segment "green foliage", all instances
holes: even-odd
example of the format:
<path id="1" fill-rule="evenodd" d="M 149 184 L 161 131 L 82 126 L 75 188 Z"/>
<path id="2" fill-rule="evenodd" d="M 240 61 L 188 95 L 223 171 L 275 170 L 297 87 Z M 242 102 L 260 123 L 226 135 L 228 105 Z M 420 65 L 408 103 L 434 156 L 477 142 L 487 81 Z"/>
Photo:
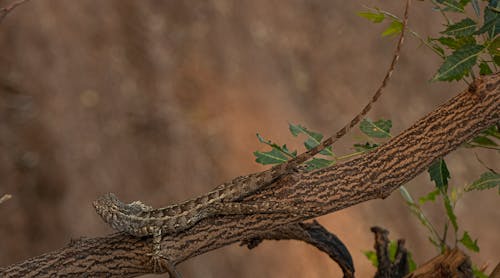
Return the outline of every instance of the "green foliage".
<path id="1" fill-rule="evenodd" d="M 447 168 L 447 166 L 444 160 L 445 159 L 440 159 L 435 162 L 429 167 L 428 172 L 430 176 L 431 181 L 434 181 L 436 188 L 442 192 L 445 193 L 447 192 L 448 183 L 448 179 L 450 179 L 450 174 Z"/>
<path id="2" fill-rule="evenodd" d="M 456 12 L 463 13 L 464 11 L 465 5 L 470 1 L 466 1 L 448 0 L 436 0 L 436 2 L 442 5 L 443 5 L 444 8 L 441 8 L 445 11 Z"/>
<path id="3" fill-rule="evenodd" d="M 434 76 L 432 80 L 434 81 L 438 80 L 443 81 L 459 80 L 471 72 L 472 67 L 476 64 L 477 58 L 484 48 L 484 46 L 480 45 L 472 44 L 474 45 L 466 45 L 454 51 L 451 55 L 447 56 L 442 66 L 438 69 L 438 73 Z"/>
<path id="4" fill-rule="evenodd" d="M 457 230 L 458 232 L 458 227 L 457 218 L 454 212 L 454 209 L 452 203 L 449 198 L 448 195 L 443 195 L 443 199 L 446 212 L 448 218 L 452 224 L 452 225 L 456 234 Z"/>
<path id="5" fill-rule="evenodd" d="M 426 195 L 422 197 L 419 198 L 419 204 L 421 205 L 425 204 L 425 203 L 430 201 L 434 202 L 436 199 L 436 197 L 440 195 L 440 190 L 438 189 L 435 190 L 430 192 Z"/>
<path id="6" fill-rule="evenodd" d="M 357 143 L 353 145 L 354 147 L 357 152 L 365 152 L 370 151 L 378 147 L 379 145 L 375 143 L 365 142 L 367 143 L 361 144 Z"/>
<path id="7" fill-rule="evenodd" d="M 479 147 L 489 149 L 493 149 L 500 150 L 499 144 L 495 141 L 500 140 L 500 134 L 498 125 L 492 125 L 487 129 L 483 131 L 469 142 L 464 145 L 467 147 Z"/>
<path id="8" fill-rule="evenodd" d="M 470 18 L 466 18 L 456 24 L 448 25 L 447 28 L 443 31 L 440 33 L 445 34 L 454 37 L 466 37 L 470 36 L 474 34 L 476 30 L 476 22 Z"/>
<path id="9" fill-rule="evenodd" d="M 373 266 L 377 268 L 378 266 L 378 259 L 375 251 L 371 250 L 367 250 L 369 251 L 363 251 L 363 253 L 367 259 L 371 262 Z M 390 262 L 394 262 L 397 250 L 397 242 L 395 241 L 390 241 L 388 248 Z M 408 256 L 407 257 L 408 262 L 409 266 L 409 271 L 411 272 L 415 270 L 417 266 L 414 260 L 413 259 L 411 252 L 407 251 Z"/>
<path id="10" fill-rule="evenodd" d="M 382 32 L 382 36 L 388 36 L 395 35 L 401 33 L 403 25 L 402 22 L 396 21 L 392 21 L 388 28 Z"/>
<path id="11" fill-rule="evenodd" d="M 391 137 L 390 132 L 390 130 L 392 126 L 392 121 L 390 120 L 383 120 L 383 119 L 373 122 L 371 120 L 367 119 L 363 119 L 361 123 L 360 124 L 360 129 L 363 133 L 372 138 L 389 138 Z"/>
<path id="12" fill-rule="evenodd" d="M 371 11 L 360 12 L 356 13 L 360 16 L 373 22 L 374 23 L 379 23 L 383 22 L 387 18 L 386 14 L 378 9 L 376 9 L 376 8 Z M 391 21 L 389 25 L 382 33 L 382 37 L 389 36 L 399 34 L 402 30 L 403 25 L 401 21 L 402 20 L 396 19 L 398 18 L 391 17 Z"/>
<path id="13" fill-rule="evenodd" d="M 264 139 L 260 134 L 255 134 L 260 142 L 269 146 L 272 148 L 271 151 L 265 152 L 255 151 L 254 154 L 256 158 L 256 162 L 264 165 L 275 164 L 280 164 L 286 162 L 288 158 L 292 158 L 296 156 L 297 151 L 291 151 L 287 148 L 286 144 L 282 146 L 276 144 L 269 140 Z"/>
<path id="14" fill-rule="evenodd" d="M 273 164 L 279 164 L 283 163 L 287 161 L 287 157 L 281 152 L 274 148 L 270 151 L 266 152 L 255 151 L 254 154 L 256 157 L 256 162 L 264 165 Z"/>
<path id="15" fill-rule="evenodd" d="M 479 278 L 488 278 L 488 275 L 487 275 L 482 271 L 475 266 L 472 267 L 474 277 Z"/>
<path id="16" fill-rule="evenodd" d="M 306 135 L 307 139 L 304 143 L 305 146 L 307 150 L 309 150 L 319 145 L 320 144 L 323 137 L 323 135 L 319 133 L 311 131 L 304 127 L 300 125 L 297 125 L 289 124 L 289 129 L 293 136 L 297 137 L 301 133 Z M 333 147 L 329 146 L 319 153 L 324 155 L 333 156 L 332 148 Z"/>
<path id="17" fill-rule="evenodd" d="M 383 13 L 377 12 L 358 12 L 357 14 L 362 17 L 371 21 L 374 23 L 380 23 L 385 19 L 385 15 Z"/>
<path id="18" fill-rule="evenodd" d="M 477 244 L 477 239 L 473 241 L 468 232 L 466 231 L 465 231 L 462 237 L 459 241 L 460 243 L 468 249 L 474 252 L 479 252 L 480 250 L 479 246 Z"/>
<path id="19" fill-rule="evenodd" d="M 492 172 L 486 172 L 481 175 L 481 177 L 465 188 L 465 191 L 482 190 L 498 187 L 499 191 L 499 195 L 500 193 L 500 174 Z"/>
<path id="20" fill-rule="evenodd" d="M 310 170 L 321 169 L 332 165 L 336 162 L 331 160 L 319 158 L 313 158 L 305 163 L 308 167 L 307 166 L 307 170 Z"/>
<path id="21" fill-rule="evenodd" d="M 371 262 L 373 266 L 377 268 L 378 266 L 378 261 L 377 256 L 375 251 L 371 251 L 372 250 L 368 251 L 363 251 L 364 254 L 370 262 Z"/>

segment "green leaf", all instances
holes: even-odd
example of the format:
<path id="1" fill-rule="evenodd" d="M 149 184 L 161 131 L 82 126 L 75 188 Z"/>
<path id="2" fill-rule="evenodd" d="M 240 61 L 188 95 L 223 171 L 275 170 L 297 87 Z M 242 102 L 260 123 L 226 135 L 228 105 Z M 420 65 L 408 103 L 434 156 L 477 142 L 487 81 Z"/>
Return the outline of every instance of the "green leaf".
<path id="1" fill-rule="evenodd" d="M 487 63 L 483 62 L 479 64 L 480 71 L 480 75 L 488 75 L 493 73 L 493 72 Z"/>
<path id="2" fill-rule="evenodd" d="M 499 139 L 500 139 L 500 133 L 497 125 L 495 124 L 494 124 L 485 130 L 480 133 L 483 134 L 487 136 L 491 136 L 496 138 Z"/>
<path id="3" fill-rule="evenodd" d="M 364 251 L 363 253 L 372 264 L 374 267 L 378 267 L 378 260 L 375 252 L 373 251 Z"/>
<path id="4" fill-rule="evenodd" d="M 413 259 L 413 258 L 412 254 L 408 251 L 407 255 L 409 267 L 409 273 L 410 273 L 416 270 L 417 266 L 416 262 Z"/>
<path id="5" fill-rule="evenodd" d="M 493 59 L 496 65 L 499 66 L 500 66 L 500 55 L 496 56 L 494 56 Z"/>
<path id="6" fill-rule="evenodd" d="M 488 52 L 492 55 L 496 55 L 496 56 L 500 55 L 500 36 L 498 36 L 492 41 L 488 47 Z"/>
<path id="7" fill-rule="evenodd" d="M 335 161 L 319 158 L 314 158 L 309 161 L 305 162 L 305 163 L 308 167 L 307 166 L 307 170 L 311 170 L 320 169 L 330 166 L 335 163 Z"/>
<path id="8" fill-rule="evenodd" d="M 474 37 L 470 36 L 465 36 L 467 37 L 452 38 L 454 37 L 441 37 L 437 39 L 440 43 L 446 46 L 451 49 L 455 50 L 463 47 L 466 45 L 475 45 L 476 41 Z"/>
<path id="9" fill-rule="evenodd" d="M 447 195 L 444 195 L 444 203 L 446 211 L 448 218 L 452 224 L 455 231 L 455 233 L 458 229 L 457 218 L 454 212 L 453 207 L 450 200 Z"/>
<path id="10" fill-rule="evenodd" d="M 382 35 L 383 37 L 392 35 L 399 34 L 402 30 L 403 25 L 401 22 L 397 21 L 392 21 L 388 28 L 384 31 L 383 31 Z"/>
<path id="11" fill-rule="evenodd" d="M 316 132 L 310 131 L 306 128 L 300 125 L 297 125 L 289 124 L 289 129 L 292 135 L 296 137 L 301 133 L 302 133 L 308 136 L 307 140 L 304 143 L 305 146 L 307 150 L 309 150 L 317 146 L 321 143 L 323 136 L 322 134 Z M 332 148 L 331 145 L 320 152 L 320 154 L 331 156 L 333 156 Z"/>
<path id="12" fill-rule="evenodd" d="M 421 205 L 429 201 L 435 201 L 436 197 L 436 196 L 440 195 L 440 191 L 441 190 L 437 189 L 433 191 L 428 193 L 428 194 L 424 196 L 419 198 L 419 204 Z"/>
<path id="13" fill-rule="evenodd" d="M 479 246 L 477 244 L 477 239 L 473 241 L 467 231 L 465 231 L 462 237 L 459 241 L 463 245 L 468 249 L 474 252 L 479 252 L 480 250 Z"/>
<path id="14" fill-rule="evenodd" d="M 473 266 L 472 268 L 473 274 L 475 278 L 488 278 L 488 275 L 487 275 L 478 268 L 477 266 Z"/>
<path id="15" fill-rule="evenodd" d="M 473 142 L 482 146 L 498 146 L 498 144 L 492 140 L 487 137 L 483 136 L 477 136 L 471 140 Z"/>
<path id="16" fill-rule="evenodd" d="M 494 38 L 500 31 L 500 14 L 499 12 L 494 10 L 494 9 L 499 7 L 498 2 L 499 4 L 498 0 L 495 6 L 493 3 L 495 1 L 490 1 L 489 6 L 485 7 L 483 23 L 483 26 L 476 31 L 475 34 L 479 35 L 485 33 L 487 33 L 489 38 Z"/>
<path id="17" fill-rule="evenodd" d="M 500 191 L 500 174 L 491 172 L 484 172 L 480 177 L 480 178 L 475 181 L 471 184 L 465 188 L 465 191 L 479 190 L 483 190 L 493 188 L 498 186 Z"/>
<path id="18" fill-rule="evenodd" d="M 441 67 L 439 68 L 438 73 L 434 76 L 433 81 L 438 80 L 442 81 L 446 81 L 459 80 L 468 73 L 475 64 L 478 56 L 484 48 L 483 46 L 479 45 L 468 45 L 455 51 L 449 56 L 445 60 Z"/>
<path id="19" fill-rule="evenodd" d="M 461 37 L 468 36 L 473 35 L 476 29 L 476 22 L 470 18 L 466 18 L 461 21 L 455 24 L 449 25 L 448 26 L 442 33 L 450 36 Z"/>
<path id="20" fill-rule="evenodd" d="M 437 0 L 437 2 L 445 6 L 445 7 L 444 11 L 448 11 L 464 13 L 464 5 L 461 3 L 455 0 Z"/>
<path id="21" fill-rule="evenodd" d="M 281 152 L 274 148 L 270 151 L 266 152 L 255 151 L 254 154 L 256 157 L 256 162 L 264 165 L 273 164 L 279 164 L 283 163 L 287 161 L 287 157 Z"/>
<path id="22" fill-rule="evenodd" d="M 391 262 L 394 262 L 397 249 L 397 243 L 394 241 L 390 241 L 388 248 L 389 254 L 389 258 Z"/>
<path id="23" fill-rule="evenodd" d="M 447 166 L 444 160 L 445 159 L 440 159 L 435 162 L 429 167 L 428 172 L 430 176 L 431 181 L 434 181 L 436 188 L 445 194 L 447 191 L 448 183 L 448 179 L 450 179 L 450 174 L 447 168 Z"/>
<path id="24" fill-rule="evenodd" d="M 374 143 L 372 144 L 368 142 L 364 143 L 366 144 L 355 144 L 353 145 L 356 151 L 359 152 L 363 152 L 370 151 L 374 149 L 379 146 L 378 144 Z"/>
<path id="25" fill-rule="evenodd" d="M 385 15 L 383 13 L 377 12 L 379 13 L 369 12 L 358 12 L 357 15 L 364 18 L 369 20 L 375 23 L 379 23 L 383 21 L 385 19 Z"/>
<path id="26" fill-rule="evenodd" d="M 264 139 L 261 135 L 257 133 L 256 135 L 260 143 L 266 144 L 274 149 L 275 149 L 292 158 L 296 156 L 297 155 L 297 151 L 295 149 L 292 153 L 287 147 L 285 143 L 283 146 L 280 146 L 274 143 L 270 140 L 268 140 Z"/>
<path id="27" fill-rule="evenodd" d="M 360 130 L 365 134 L 370 137 L 375 138 L 389 138 L 391 137 L 390 132 L 391 126 L 392 128 L 392 124 L 391 120 L 383 120 L 383 119 L 373 122 L 371 120 L 367 119 L 363 119 L 361 123 L 360 124 Z"/>

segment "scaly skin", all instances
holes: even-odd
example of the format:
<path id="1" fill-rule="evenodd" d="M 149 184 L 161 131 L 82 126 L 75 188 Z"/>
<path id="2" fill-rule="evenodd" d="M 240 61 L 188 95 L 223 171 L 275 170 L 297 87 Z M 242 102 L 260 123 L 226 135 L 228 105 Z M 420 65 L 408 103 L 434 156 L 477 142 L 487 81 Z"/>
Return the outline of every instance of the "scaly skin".
<path id="1" fill-rule="evenodd" d="M 354 118 L 334 135 L 328 138 L 315 147 L 282 164 L 275 166 L 268 170 L 239 177 L 218 186 L 213 190 L 204 195 L 162 208 L 154 209 L 138 201 L 128 204 L 123 203 L 111 193 L 102 196 L 93 203 L 98 214 L 116 231 L 125 232 L 134 236 L 154 236 L 154 253 L 155 257 L 159 256 L 161 236 L 165 234 L 177 233 L 190 228 L 202 219 L 219 215 L 277 212 L 283 209 L 276 205 L 264 203 L 257 205 L 247 205 L 235 202 L 274 182 L 281 177 L 296 172 L 300 165 L 334 143 L 341 138 L 353 127 L 359 123 L 371 109 L 374 103 L 378 100 L 392 75 L 400 55 L 400 50 L 404 40 L 404 35 L 408 19 L 410 0 L 407 0 L 403 21 L 403 26 L 391 64 L 380 86 L 366 105 Z M 300 213 L 300 208 L 289 207 L 286 211 Z"/>

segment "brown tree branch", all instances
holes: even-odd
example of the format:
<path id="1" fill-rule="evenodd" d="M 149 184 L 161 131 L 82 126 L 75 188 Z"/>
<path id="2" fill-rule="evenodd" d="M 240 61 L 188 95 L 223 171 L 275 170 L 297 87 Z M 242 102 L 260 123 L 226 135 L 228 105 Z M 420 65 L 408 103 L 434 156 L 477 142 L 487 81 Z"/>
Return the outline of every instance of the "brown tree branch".
<path id="1" fill-rule="evenodd" d="M 254 248 L 264 240 L 297 240 L 302 241 L 315 247 L 329 255 L 331 259 L 335 261 L 339 266 L 344 274 L 344 278 L 354 277 L 354 265 L 349 251 L 338 237 L 327 230 L 316 221 L 311 222 L 313 223 L 304 223 L 292 224 L 269 232 L 263 235 L 263 237 L 242 241 L 241 245 L 247 245 L 249 249 Z"/>
<path id="2" fill-rule="evenodd" d="M 472 266 L 469 257 L 460 250 L 455 248 L 444 253 L 436 257 L 425 263 L 413 272 L 404 277 L 411 278 L 440 277 L 448 277 L 459 278 L 474 277 L 472 270 Z"/>
<path id="3" fill-rule="evenodd" d="M 272 185 L 243 200 L 243 202 L 254 203 L 262 200 L 280 203 L 292 203 L 314 211 L 307 215 L 288 214 L 282 213 L 215 217 L 201 221 L 190 229 L 177 234 L 165 236 L 162 241 L 162 248 L 165 257 L 176 264 L 201 254 L 243 240 L 255 238 L 266 238 L 266 234 L 285 226 L 343 209 L 369 200 L 388 197 L 395 189 L 409 181 L 422 172 L 435 160 L 454 150 L 484 129 L 500 121 L 500 72 L 476 81 L 470 88 L 440 106 L 389 142 L 358 158 L 316 171 L 283 178 Z M 152 272 L 152 266 L 149 261 L 152 243 L 150 238 L 137 238 L 122 234 L 113 234 L 99 238 L 75 240 L 67 247 L 20 262 L 0 269 L 0 276 L 15 277 L 61 275 L 73 275 L 130 277 Z"/>
<path id="4" fill-rule="evenodd" d="M 372 227 L 371 230 L 375 236 L 375 242 L 374 246 L 376 253 L 378 264 L 377 271 L 374 278 L 401 278 L 408 274 L 409 270 L 408 257 L 408 253 L 404 245 L 405 241 L 403 239 L 399 239 L 395 256 L 394 261 L 391 260 L 389 250 L 389 246 L 388 231 L 382 228 L 378 227 Z"/>

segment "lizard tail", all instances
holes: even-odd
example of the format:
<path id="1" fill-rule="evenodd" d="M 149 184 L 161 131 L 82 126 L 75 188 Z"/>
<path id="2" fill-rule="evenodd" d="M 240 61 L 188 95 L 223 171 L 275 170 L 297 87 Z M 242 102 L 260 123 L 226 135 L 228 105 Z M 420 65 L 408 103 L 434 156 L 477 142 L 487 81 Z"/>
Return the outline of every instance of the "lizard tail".
<path id="1" fill-rule="evenodd" d="M 381 84 L 365 107 L 347 124 L 334 135 L 326 139 L 317 146 L 303 153 L 283 164 L 274 167 L 281 168 L 284 166 L 286 168 L 281 170 L 287 170 L 292 169 L 313 157 L 315 155 L 334 143 L 348 132 L 353 127 L 361 121 L 371 109 L 373 105 L 380 97 L 384 88 L 385 88 L 392 75 L 400 56 L 400 52 L 404 41 L 405 32 L 408 20 L 409 8 L 411 0 L 407 0 L 404 13 L 404 17 L 402 23 L 402 28 L 392 61 Z"/>

